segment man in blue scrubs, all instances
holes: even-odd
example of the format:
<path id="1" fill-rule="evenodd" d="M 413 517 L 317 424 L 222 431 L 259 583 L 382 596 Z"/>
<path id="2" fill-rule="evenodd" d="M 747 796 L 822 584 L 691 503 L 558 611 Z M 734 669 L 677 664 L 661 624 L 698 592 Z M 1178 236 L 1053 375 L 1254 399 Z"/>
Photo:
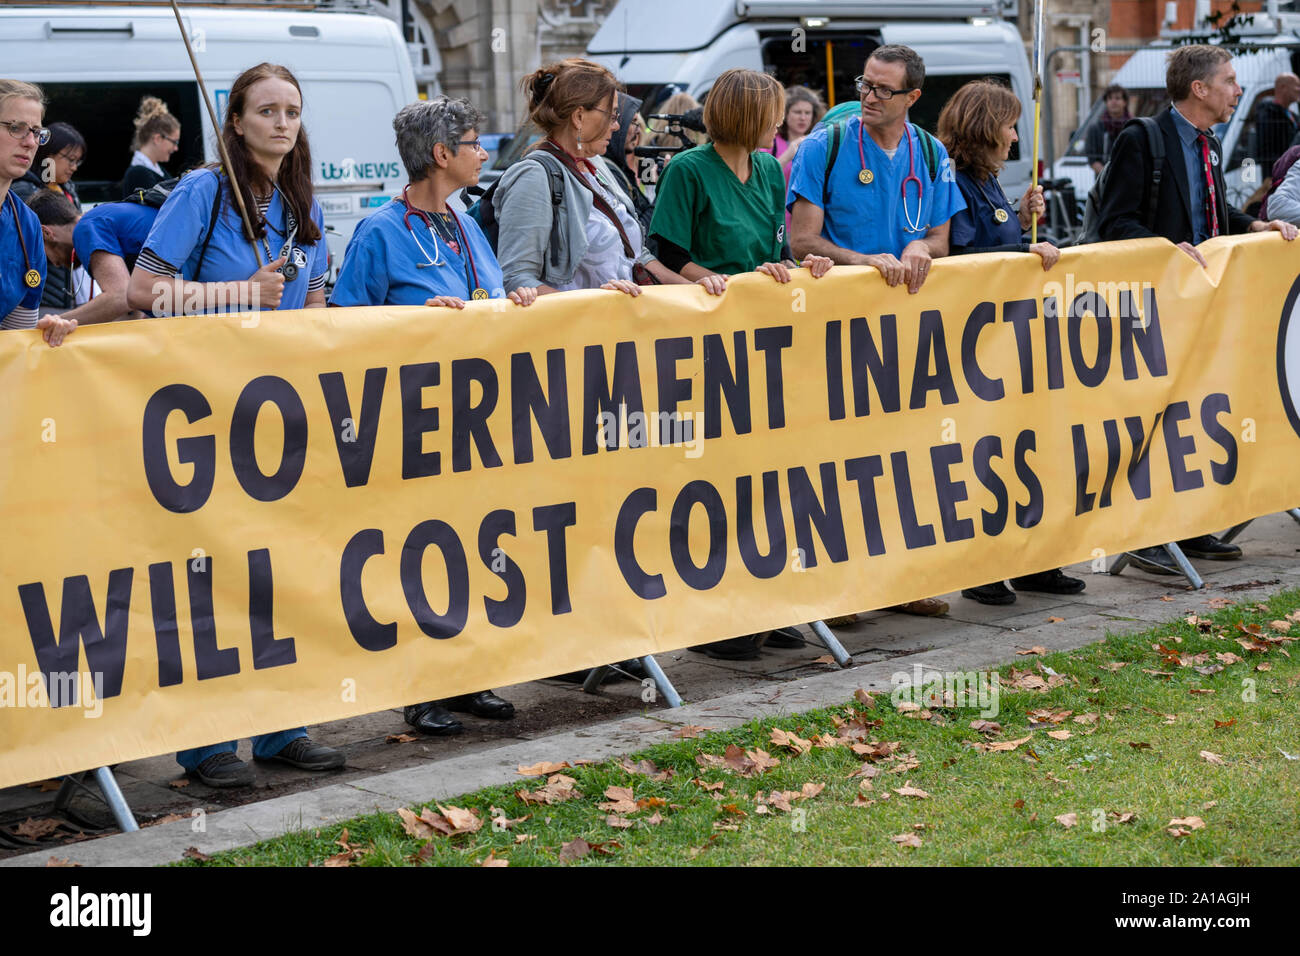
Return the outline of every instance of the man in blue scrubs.
<path id="1" fill-rule="evenodd" d="M 136 202 L 121 201 L 97 205 L 83 215 L 73 231 L 73 243 L 77 261 L 83 265 L 100 288 L 100 292 L 85 304 L 66 314 L 64 318 L 75 317 L 81 325 L 142 317 L 143 313 L 130 309 L 126 298 L 130 273 L 158 214 L 159 208 Z"/>
<path id="2" fill-rule="evenodd" d="M 812 254 L 828 256 L 838 263 L 876 267 L 891 287 L 906 282 L 909 292 L 917 293 L 928 274 L 932 259 L 948 255 L 949 219 L 966 205 L 955 183 L 946 150 L 941 143 L 906 120 L 908 109 L 920 98 L 925 66 L 918 53 L 903 45 L 877 47 L 868 59 L 858 85 L 863 110 L 844 125 L 831 170 L 826 170 L 834 128 L 822 125 L 805 140 L 794 160 L 786 206 L 791 210 L 790 244 L 796 258 Z"/>

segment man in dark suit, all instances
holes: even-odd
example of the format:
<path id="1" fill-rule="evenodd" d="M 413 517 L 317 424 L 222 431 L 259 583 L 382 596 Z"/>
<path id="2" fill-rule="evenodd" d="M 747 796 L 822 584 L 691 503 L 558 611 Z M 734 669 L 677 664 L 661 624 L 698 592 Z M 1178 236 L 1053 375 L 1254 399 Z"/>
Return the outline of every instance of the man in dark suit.
<path id="1" fill-rule="evenodd" d="M 1229 52 L 1219 47 L 1191 45 L 1176 48 L 1169 56 L 1166 83 L 1172 106 L 1156 119 L 1164 140 L 1163 173 L 1153 222 L 1147 222 L 1153 160 L 1145 130 L 1137 122 L 1125 127 L 1113 145 L 1106 189 L 1099 205 L 1100 233 L 1103 241 L 1160 236 L 1168 239 L 1203 266 L 1207 264 L 1195 245 L 1216 235 L 1277 230 L 1289 241 L 1297 236 L 1297 227 L 1279 220 L 1264 223 L 1228 205 L 1220 145 L 1211 128 L 1229 119 L 1241 95 Z M 1241 556 L 1239 547 L 1221 542 L 1210 534 L 1177 542 L 1188 557 L 1228 561 Z M 1180 570 L 1162 547 L 1149 547 L 1129 553 L 1131 563 L 1154 573 L 1177 574 Z"/>

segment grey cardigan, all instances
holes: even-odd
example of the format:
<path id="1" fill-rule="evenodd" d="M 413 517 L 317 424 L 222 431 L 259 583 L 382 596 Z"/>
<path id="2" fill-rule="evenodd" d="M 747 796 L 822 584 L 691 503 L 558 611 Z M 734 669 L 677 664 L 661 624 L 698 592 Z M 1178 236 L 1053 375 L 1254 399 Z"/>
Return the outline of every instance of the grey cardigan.
<path id="1" fill-rule="evenodd" d="M 555 214 L 558 218 L 558 256 L 549 248 L 552 230 L 552 205 L 548 174 L 540 163 L 558 163 L 547 155 L 541 162 L 531 159 L 518 161 L 504 173 L 492 199 L 499 226 L 498 257 L 506 289 L 545 284 L 555 287 L 571 280 L 587 252 L 586 224 L 594 209 L 593 195 L 566 170 L 562 203 Z M 601 176 L 635 219 L 634 205 L 609 169 L 604 168 Z M 655 258 L 645 249 L 643 236 L 637 262 L 643 265 Z M 609 163 L 602 156 L 594 160 L 598 166 Z"/>

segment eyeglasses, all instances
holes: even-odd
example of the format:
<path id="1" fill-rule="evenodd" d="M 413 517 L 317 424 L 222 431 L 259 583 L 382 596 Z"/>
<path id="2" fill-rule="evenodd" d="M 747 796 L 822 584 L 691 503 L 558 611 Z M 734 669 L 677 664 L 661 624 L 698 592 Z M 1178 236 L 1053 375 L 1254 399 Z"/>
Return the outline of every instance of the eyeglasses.
<path id="1" fill-rule="evenodd" d="M 471 146 L 476 149 L 482 149 L 486 152 L 485 148 L 481 144 L 481 140 L 477 138 L 472 140 L 467 140 L 457 141 L 456 145 L 461 146 Z"/>
<path id="2" fill-rule="evenodd" d="M 80 167 L 84 160 L 84 157 L 78 158 L 73 158 L 61 153 L 56 156 L 61 159 L 75 169 Z"/>
<path id="3" fill-rule="evenodd" d="M 910 88 L 894 90 L 874 85 L 866 81 L 865 76 L 860 76 L 854 79 L 855 89 L 862 95 L 874 94 L 878 100 L 886 101 L 897 95 L 904 95 L 915 90 L 917 88 Z"/>
<path id="4" fill-rule="evenodd" d="M 179 148 L 180 141 L 179 137 L 175 138 L 169 137 L 160 133 L 156 135 L 158 135 L 166 141 L 173 145 L 174 147 Z"/>
<path id="5" fill-rule="evenodd" d="M 47 128 L 35 127 L 23 122 L 0 122 L 0 126 L 4 126 L 12 137 L 20 142 L 24 141 L 29 134 L 35 135 L 39 147 L 48 144 L 52 132 Z"/>

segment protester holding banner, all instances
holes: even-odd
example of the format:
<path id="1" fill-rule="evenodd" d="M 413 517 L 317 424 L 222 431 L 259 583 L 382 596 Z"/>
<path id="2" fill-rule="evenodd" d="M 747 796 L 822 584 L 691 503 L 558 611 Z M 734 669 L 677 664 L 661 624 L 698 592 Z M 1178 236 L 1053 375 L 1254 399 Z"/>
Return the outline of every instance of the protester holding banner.
<path id="1" fill-rule="evenodd" d="M 1217 235 L 1276 230 L 1288 241 L 1297 237 L 1297 227 L 1281 220 L 1259 221 L 1228 204 L 1220 145 L 1211 127 L 1230 118 L 1241 95 L 1228 49 L 1205 45 L 1178 46 L 1169 56 L 1166 82 L 1171 106 L 1155 119 L 1165 146 L 1161 182 L 1154 204 L 1154 221 L 1148 221 L 1154 162 L 1146 129 L 1137 123 L 1126 127 L 1115 141 L 1099 209 L 1101 239 L 1105 241 L 1161 236 L 1176 244 L 1204 268 L 1209 268 L 1196 245 Z M 1231 560 L 1241 557 L 1241 548 L 1205 534 L 1177 542 L 1185 556 L 1213 560 Z M 1182 571 L 1163 547 L 1153 546 L 1129 552 L 1129 561 L 1150 573 L 1176 575 Z"/>
<path id="2" fill-rule="evenodd" d="M 684 151 L 665 171 L 659 184 L 651 230 L 665 265 L 689 279 L 698 280 L 714 274 L 725 282 L 726 276 L 747 271 L 761 271 L 784 283 L 790 280 L 788 269 L 799 267 L 789 258 L 784 219 L 784 182 L 779 163 L 768 151 L 784 111 L 784 93 L 779 83 L 768 74 L 734 68 L 723 73 L 714 83 L 703 116 L 712 142 Z M 826 256 L 808 256 L 803 263 L 818 278 L 834 264 Z"/>
<path id="3" fill-rule="evenodd" d="M 361 222 L 350 239 L 330 302 L 334 306 L 385 305 L 425 305 L 464 308 L 466 300 L 507 297 L 498 260 L 477 222 L 470 216 L 456 213 L 445 201 L 455 191 L 477 183 L 486 154 L 479 142 L 477 131 L 484 116 L 466 100 L 441 96 L 413 103 L 399 111 L 393 122 L 397 145 L 410 180 L 401 195 Z M 524 286 L 513 289 L 507 298 L 525 307 L 536 299 L 537 288 Z"/>
<path id="4" fill-rule="evenodd" d="M 617 81 L 608 69 L 590 61 L 573 58 L 541 68 L 523 81 L 532 121 L 544 132 L 546 138 L 504 173 L 492 198 L 499 229 L 498 255 L 507 287 L 534 286 L 542 294 L 566 290 L 604 288 L 638 296 L 640 284 L 681 284 L 690 281 L 669 270 L 648 251 L 630 199 L 617 184 L 601 158 L 618 127 Z M 556 206 L 552 201 L 552 176 L 562 183 L 562 201 Z M 710 276 L 700 281 L 710 292 L 721 293 L 720 281 Z"/>
<path id="5" fill-rule="evenodd" d="M 145 313 L 130 309 L 127 296 L 130 274 L 160 208 L 147 202 L 120 201 L 100 204 L 87 211 L 77 223 L 72 235 L 77 261 L 84 266 L 100 290 L 90 301 L 65 314 L 63 318 L 75 318 L 80 325 L 143 317 Z M 158 194 L 179 182 L 174 178 L 150 188 Z"/>
<path id="6" fill-rule="evenodd" d="M 862 102 L 861 114 L 841 124 L 818 127 L 804 142 L 795 158 L 786 204 L 791 211 L 791 247 L 797 257 L 813 253 L 827 256 L 839 263 L 876 267 L 891 287 L 905 282 L 910 293 L 920 291 L 933 259 L 948 254 L 949 220 L 965 204 L 952 176 L 946 151 L 934 137 L 907 121 L 907 113 L 920 97 L 926 69 L 920 56 L 908 47 L 892 44 L 874 49 L 856 83 Z"/>
<path id="7" fill-rule="evenodd" d="M 0 79 L 0 330 L 40 328 L 47 343 L 57 347 L 77 323 L 49 315 L 37 319 L 48 267 L 39 218 L 13 193 L 12 184 L 27 173 L 39 146 L 48 141 L 51 132 L 43 127 L 44 95 L 39 87 L 18 80 Z"/>
<path id="8" fill-rule="evenodd" d="M 185 174 L 158 214 L 131 276 L 129 295 L 131 307 L 160 314 L 278 309 L 286 310 L 324 306 L 328 260 L 322 211 L 312 195 L 310 148 L 301 124 L 302 96 L 295 76 L 283 66 L 262 63 L 242 73 L 232 86 L 222 134 L 233 169 L 202 168 Z M 246 236 L 233 192 L 237 188 L 252 219 L 253 238 Z"/>
<path id="9" fill-rule="evenodd" d="M 29 198 L 27 203 L 40 221 L 49 271 L 47 276 L 41 304 L 41 314 L 65 314 L 76 307 L 78 299 L 88 300 L 90 280 L 84 269 L 74 267 L 73 231 L 81 213 L 61 195 L 44 189 Z"/>

